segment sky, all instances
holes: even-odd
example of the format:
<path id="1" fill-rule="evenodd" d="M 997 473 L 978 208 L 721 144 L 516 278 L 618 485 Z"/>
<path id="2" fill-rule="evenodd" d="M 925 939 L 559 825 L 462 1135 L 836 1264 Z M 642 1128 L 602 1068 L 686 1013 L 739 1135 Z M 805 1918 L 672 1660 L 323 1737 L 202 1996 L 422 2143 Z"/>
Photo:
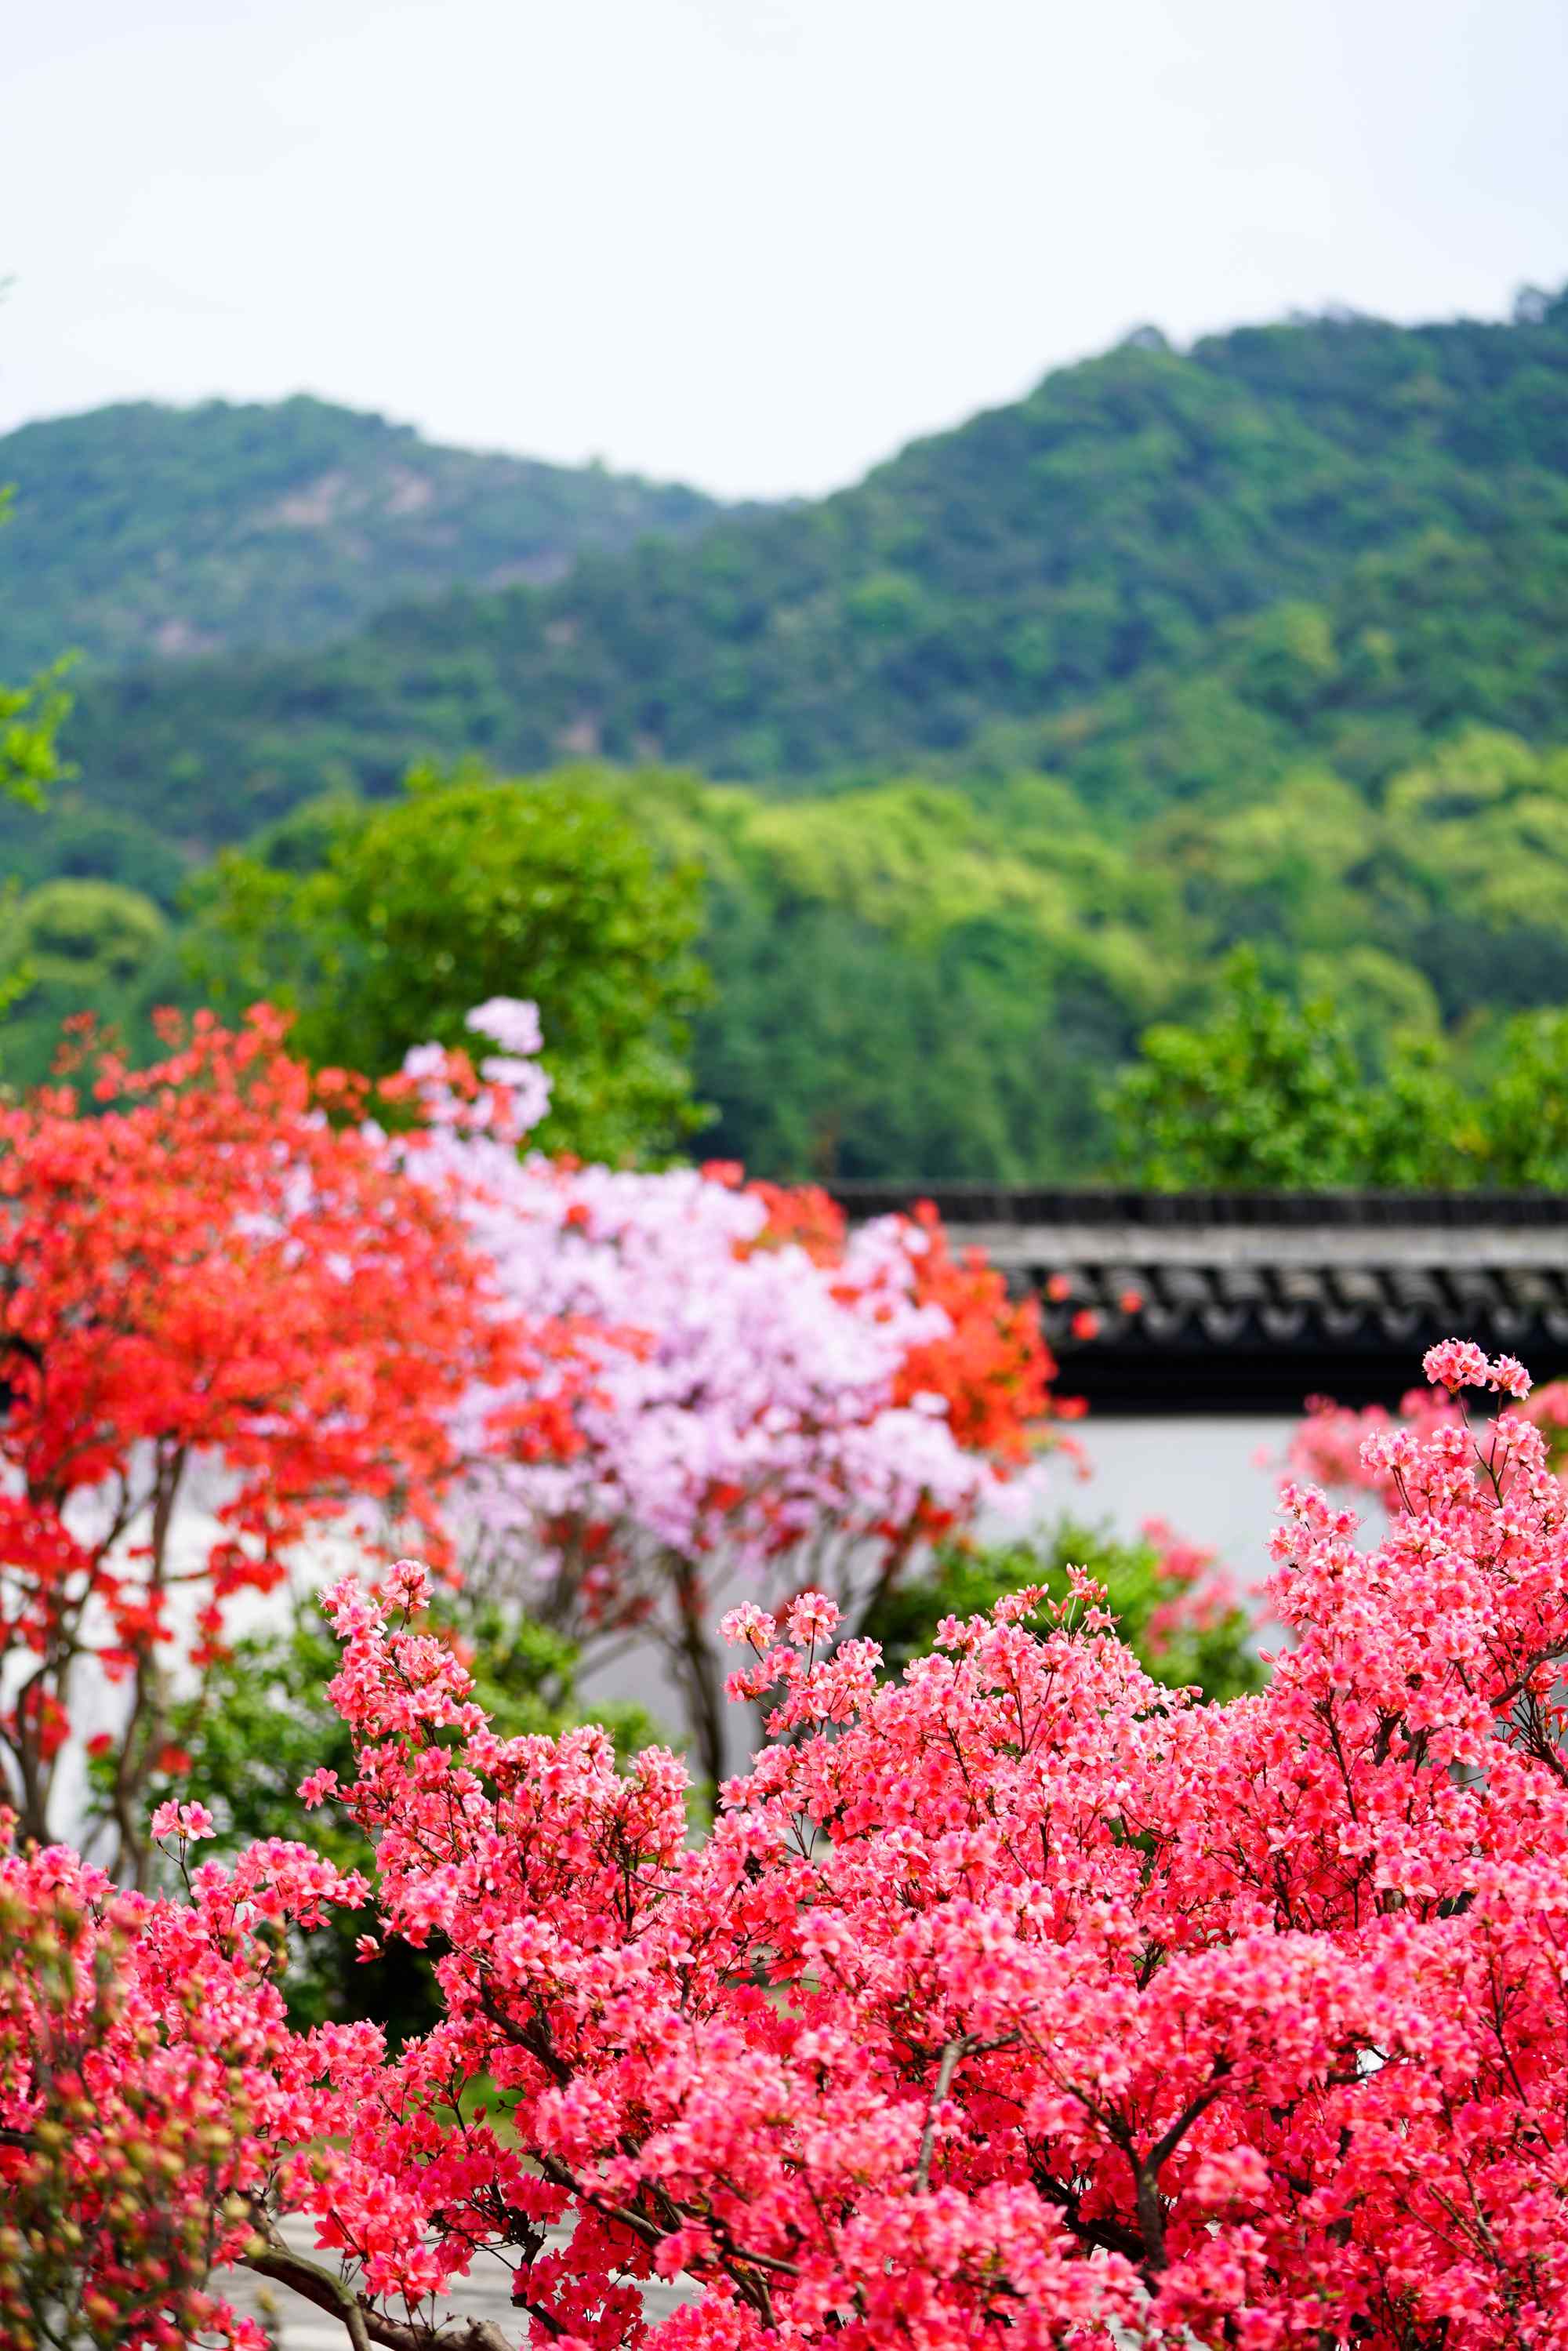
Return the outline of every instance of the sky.
<path id="1" fill-rule="evenodd" d="M 0 426 L 133 397 L 272 399 L 302 390 L 412 423 L 437 440 L 686 479 L 726 496 L 815 494 L 1151 321 L 1176 339 L 1335 302 L 1399 319 L 1506 313 L 1516 287 L 1568 279 L 1568 10 L 1560 0 L 51 0 L 8 12 L 0 183 Z"/>

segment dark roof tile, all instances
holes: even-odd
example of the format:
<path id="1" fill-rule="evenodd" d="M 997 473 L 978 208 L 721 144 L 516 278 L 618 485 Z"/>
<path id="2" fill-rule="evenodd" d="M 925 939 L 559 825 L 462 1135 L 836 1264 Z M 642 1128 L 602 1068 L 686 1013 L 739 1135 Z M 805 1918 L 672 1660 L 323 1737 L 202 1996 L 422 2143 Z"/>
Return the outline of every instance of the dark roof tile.
<path id="1" fill-rule="evenodd" d="M 1437 1338 L 1455 1333 L 1521 1356 L 1542 1376 L 1556 1370 L 1568 1345 L 1568 1199 L 1541 1195 L 1175 1195 L 1023 1191 L 988 1186 L 842 1187 L 850 1213 L 877 1213 L 932 1196 L 957 1242 L 980 1241 L 1017 1290 L 1040 1294 L 1045 1330 L 1069 1384 L 1107 1364 L 1234 1356 L 1237 1409 L 1273 1382 L 1286 1394 L 1296 1364 L 1375 1358 L 1399 1367 L 1399 1385 L 1419 1378 L 1419 1353 Z M 1095 1335 L 1083 1338 L 1072 1324 L 1088 1309 Z"/>

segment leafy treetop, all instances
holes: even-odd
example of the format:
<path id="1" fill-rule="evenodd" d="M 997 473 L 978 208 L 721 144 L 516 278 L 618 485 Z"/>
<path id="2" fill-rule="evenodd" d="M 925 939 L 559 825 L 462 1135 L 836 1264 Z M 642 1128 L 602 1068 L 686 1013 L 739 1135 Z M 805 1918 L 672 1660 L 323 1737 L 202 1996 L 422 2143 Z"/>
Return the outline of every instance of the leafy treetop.
<path id="1" fill-rule="evenodd" d="M 527 787 L 419 773 L 391 807 L 325 806 L 309 831 L 285 828 L 266 858 L 235 854 L 219 861 L 194 944 L 209 987 L 230 1006 L 265 995 L 296 1008 L 295 1044 L 315 1062 L 390 1075 L 417 1042 L 463 1043 L 468 1009 L 479 997 L 526 994 L 539 1006 L 553 1103 L 540 1145 L 613 1163 L 673 1147 L 698 1122 L 686 1058 L 687 1026 L 705 977 L 691 948 L 700 918 L 697 872 L 659 858 L 614 799 L 546 782 Z"/>

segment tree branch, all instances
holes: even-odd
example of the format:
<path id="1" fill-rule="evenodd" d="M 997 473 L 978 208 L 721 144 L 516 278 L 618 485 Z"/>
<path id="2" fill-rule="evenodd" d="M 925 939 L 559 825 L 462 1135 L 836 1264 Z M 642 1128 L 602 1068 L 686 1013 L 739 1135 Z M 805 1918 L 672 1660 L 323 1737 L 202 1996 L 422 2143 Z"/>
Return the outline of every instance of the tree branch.
<path id="1" fill-rule="evenodd" d="M 289 2289 L 343 2325 L 354 2351 L 369 2351 L 372 2343 L 386 2346 L 386 2351 L 431 2351 L 439 2341 L 443 2351 L 516 2351 L 504 2333 L 493 2322 L 474 2318 L 437 2325 L 395 2320 L 369 2307 L 340 2277 L 325 2266 L 289 2248 L 277 2233 L 268 2216 L 260 2216 L 267 2241 L 264 2251 L 241 2255 L 242 2265 Z"/>
<path id="2" fill-rule="evenodd" d="M 924 2192 L 927 2189 L 937 2109 L 946 2097 L 956 2064 L 970 2046 L 968 2035 L 960 2035 L 946 2043 L 942 2050 L 936 2079 L 928 2104 L 923 2130 L 915 2183 L 917 2191 Z"/>

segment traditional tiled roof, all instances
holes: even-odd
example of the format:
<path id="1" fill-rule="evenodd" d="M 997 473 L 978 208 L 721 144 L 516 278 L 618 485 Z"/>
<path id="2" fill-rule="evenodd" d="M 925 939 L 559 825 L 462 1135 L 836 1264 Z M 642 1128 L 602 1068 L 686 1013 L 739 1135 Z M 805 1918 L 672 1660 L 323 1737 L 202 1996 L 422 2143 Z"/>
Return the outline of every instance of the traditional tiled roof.
<path id="1" fill-rule="evenodd" d="M 1103 1406 L 1155 1410 L 1295 1410 L 1307 1394 L 1328 1393 L 1347 1403 L 1393 1399 L 1418 1380 L 1420 1354 L 1438 1338 L 1458 1334 L 1521 1357 L 1540 1377 L 1568 1369 L 1568 1197 L 1543 1195 L 1185 1193 L 1028 1189 L 967 1185 L 920 1186 L 845 1184 L 834 1192 L 855 1218 L 932 1198 L 957 1242 L 978 1244 L 1018 1287 L 1036 1290 L 1066 1387 Z"/>

